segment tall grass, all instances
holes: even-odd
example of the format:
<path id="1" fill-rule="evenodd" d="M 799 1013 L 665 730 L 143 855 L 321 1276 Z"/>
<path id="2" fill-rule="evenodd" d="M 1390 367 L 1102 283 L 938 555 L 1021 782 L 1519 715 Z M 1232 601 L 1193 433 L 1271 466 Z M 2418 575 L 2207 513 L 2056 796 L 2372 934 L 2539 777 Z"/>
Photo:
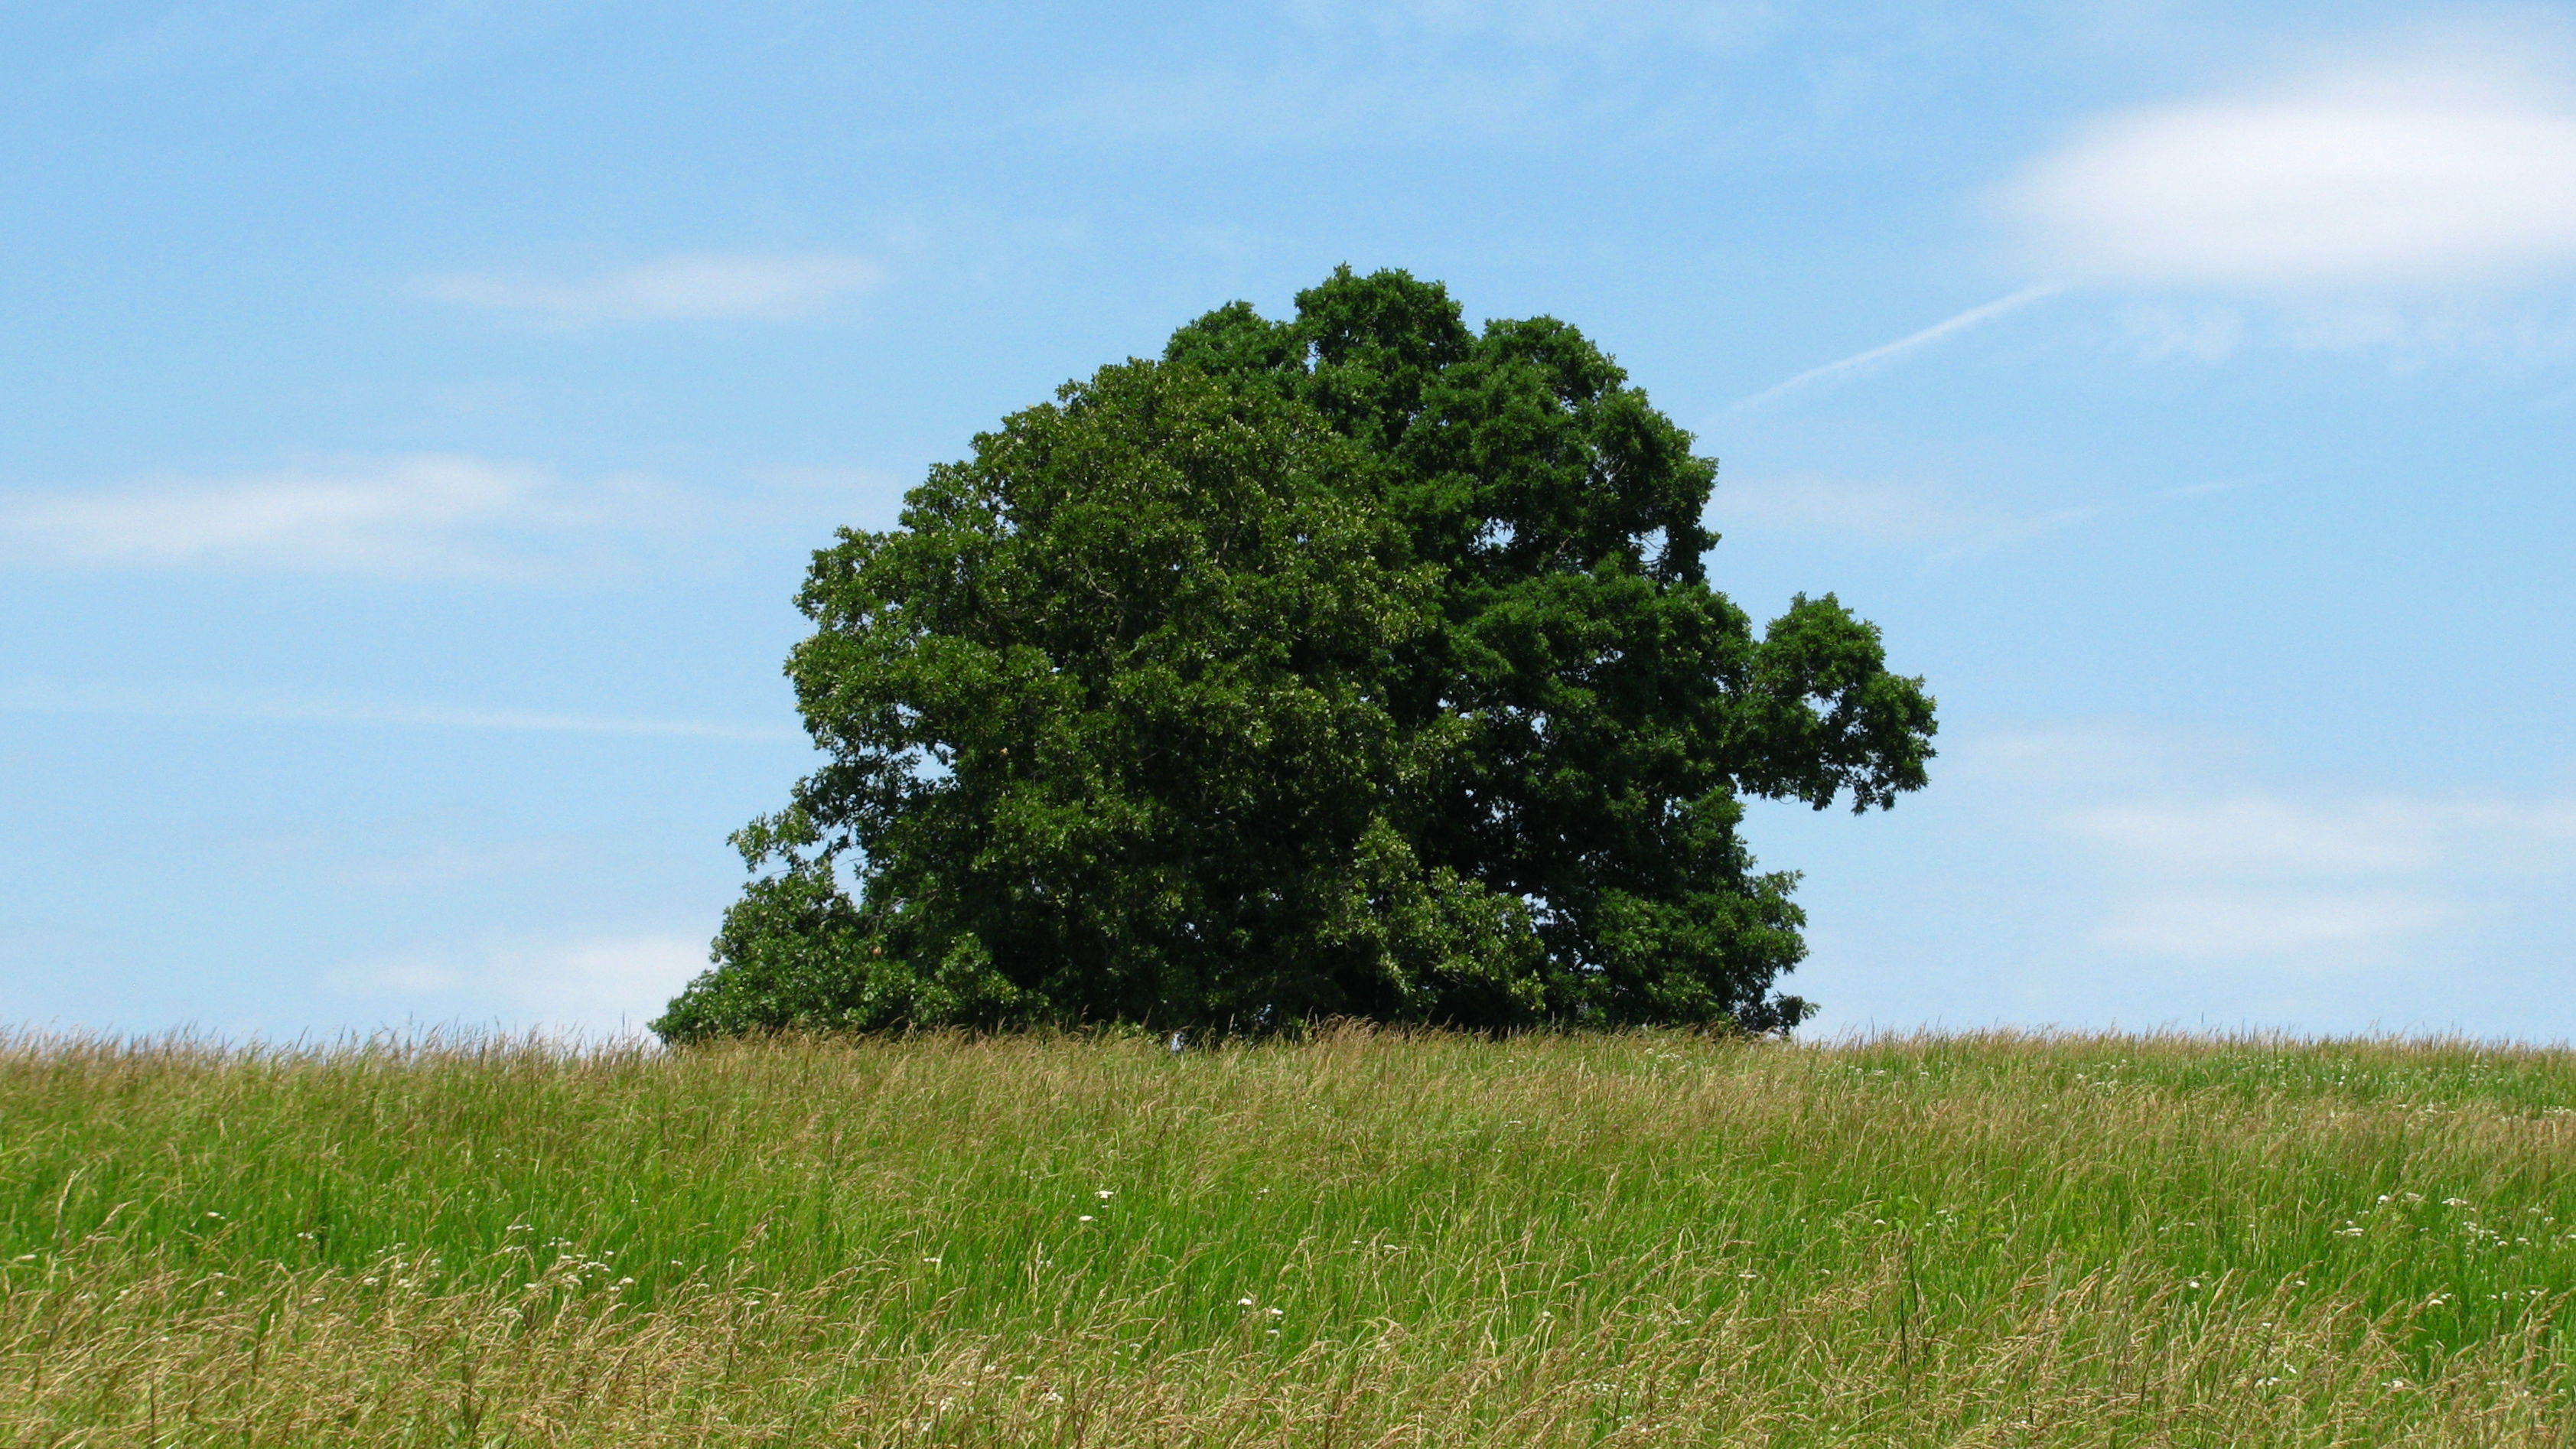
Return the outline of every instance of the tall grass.
<path id="1" fill-rule="evenodd" d="M 2576 1054 L 2438 1042 L 1931 1035 L 1816 1047 L 1650 1035 L 1476 1039 L 1346 1031 L 1303 1043 L 1171 1052 L 1138 1037 L 769 1042 L 679 1055 L 484 1039 L 298 1050 L 17 1037 L 0 1056 L 0 1444 L 1762 1444 L 1766 1445 L 2561 1444 L 2576 1424 L 2568 1333 L 2576 1278 Z"/>

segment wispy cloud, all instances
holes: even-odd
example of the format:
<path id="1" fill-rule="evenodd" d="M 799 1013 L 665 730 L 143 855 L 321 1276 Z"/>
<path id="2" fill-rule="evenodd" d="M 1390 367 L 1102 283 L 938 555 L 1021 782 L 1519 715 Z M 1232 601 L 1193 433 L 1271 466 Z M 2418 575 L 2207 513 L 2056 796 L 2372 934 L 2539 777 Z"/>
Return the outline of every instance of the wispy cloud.
<path id="1" fill-rule="evenodd" d="M 1740 530 L 1829 538 L 1894 549 L 1923 549 L 1926 565 L 1942 565 L 2077 528 L 2145 515 L 2167 506 L 2228 491 L 2239 485 L 2224 481 L 2203 482 L 2146 494 L 2052 504 L 1981 494 L 1941 479 L 1872 479 L 1803 472 L 1725 481 L 1713 498 L 1708 518 L 1722 533 Z"/>
<path id="2" fill-rule="evenodd" d="M 2519 909 L 2512 896 L 2576 871 L 2576 798 L 2523 799 L 2246 786 L 2232 782 L 2246 762 L 2127 732 L 2074 729 L 1977 742 L 1956 752 L 1969 779 L 2019 798 L 2027 819 L 2047 836 L 2075 847 L 2095 877 L 2091 943 L 2122 953 L 2205 962 L 2350 964 L 2385 959 L 2421 944 L 2436 926 L 2462 931 Z"/>
<path id="3" fill-rule="evenodd" d="M 1712 63 L 1781 44 L 1795 17 L 1766 0 L 1399 0 L 1289 0 L 1284 28 L 1261 31 L 1254 46 L 1178 68 L 1159 64 L 1140 51 L 1133 67 L 1072 79 L 1065 101 L 1048 113 L 1048 124 L 1166 144 L 1307 145 L 1329 138 L 1418 136 L 1453 145 L 1464 135 L 1492 141 L 1577 133 L 1591 145 L 1618 131 L 1725 128 L 1739 119 L 1728 115 L 1681 120 L 1683 113 L 1709 105 Z M 1836 66 L 1820 87 L 1805 88 L 1819 112 L 1847 113 L 1868 90 L 1865 70 Z M 1649 71 L 1689 72 L 1682 91 L 1640 80 Z M 1767 73 L 1794 76 L 1800 67 L 1785 57 Z"/>
<path id="4" fill-rule="evenodd" d="M 1991 523 L 1992 511 L 1963 500 L 1951 486 L 1928 480 L 1855 478 L 1803 471 L 1743 478 L 1724 477 L 1709 506 L 1709 518 L 1720 530 L 1828 537 L 1887 547 L 1923 546 L 1957 539 Z"/>
<path id="5" fill-rule="evenodd" d="M 2576 107 L 2562 88 L 2538 79 L 2527 64 L 2533 45 L 2517 55 L 2492 42 L 2477 47 L 2433 46 L 2406 57 L 2347 64 L 2282 85 L 2133 110 L 2096 119 L 2063 147 L 2036 160 L 2006 187 L 2001 200 L 2044 265 L 2073 274 L 2144 282 L 2302 288 L 2428 284 L 2530 272 L 2576 264 Z"/>
<path id="6" fill-rule="evenodd" d="M 601 540 L 682 529 L 705 510 L 702 503 L 683 490 L 647 478 L 624 476 L 572 482 L 534 466 L 453 455 L 424 454 L 381 458 L 347 458 L 260 474 L 218 478 L 166 477 L 96 489 L 0 492 L 0 559 L 68 566 L 155 567 L 198 565 L 408 576 L 531 576 L 596 565 Z"/>
<path id="7" fill-rule="evenodd" d="M 2205 301 L 2133 300 L 2118 306 L 2113 321 L 2140 362 L 2221 364 L 2249 347 L 2376 356 L 2400 374 L 2452 363 L 2479 363 L 2509 375 L 2561 364 L 2576 356 L 2576 316 L 2563 297 L 2543 300 L 2528 293 L 2470 292 L 2437 296 L 2377 297 L 2347 293 L 2267 298 L 2251 307 Z"/>
<path id="8" fill-rule="evenodd" d="M 408 1015 L 469 1025 L 492 1024 L 595 1039 L 635 1035 L 665 1010 L 671 997 L 707 966 L 707 946 L 701 939 L 667 934 L 635 934 L 559 942 L 504 945 L 479 952 L 432 951 L 350 966 L 326 974 L 320 984 L 335 995 L 377 1002 Z"/>
<path id="9" fill-rule="evenodd" d="M 141 686 L 26 678 L 0 685 L 0 711 L 116 715 L 165 718 L 711 740 L 750 743 L 800 742 L 805 735 L 791 727 L 671 718 L 606 715 L 497 706 L 368 700 L 187 685 Z"/>
<path id="10" fill-rule="evenodd" d="M 2139 302 L 2120 307 L 2117 318 L 2121 330 L 2136 347 L 2141 360 L 2149 362 L 2185 359 L 2211 364 L 2222 362 L 2233 356 L 2246 340 L 2247 322 L 2243 314 L 2233 308 L 2207 305 L 2188 307 Z"/>
<path id="11" fill-rule="evenodd" d="M 672 256 L 569 281 L 489 273 L 442 274 L 416 280 L 413 291 L 429 299 L 513 315 L 544 325 L 573 328 L 612 323 L 655 321 L 795 321 L 822 316 L 886 281 L 885 268 L 866 258 L 839 252 L 822 251 L 794 254 L 689 254 Z"/>
<path id="12" fill-rule="evenodd" d="M 2435 799 L 2395 795 L 2304 802 L 2273 794 L 2232 792 L 2194 799 L 2133 801 L 2081 810 L 2069 819 L 2076 832 L 2111 848 L 2134 868 L 2162 874 L 2336 878 L 2400 874 L 2452 863 L 2487 870 L 2549 868 L 2576 864 L 2576 801 L 2515 802 L 2475 798 Z"/>
<path id="13" fill-rule="evenodd" d="M 1896 340 L 1805 371 L 1732 404 L 1726 412 L 1738 414 L 1762 408 L 1804 390 L 1858 379 L 1944 340 L 2066 290 L 2062 283 L 2040 283 L 1965 311 Z"/>
<path id="14" fill-rule="evenodd" d="M 2200 961 L 2295 955 L 2328 949 L 2362 952 L 2457 917 L 2456 905 L 2406 894 L 2297 891 L 2212 887 L 2158 892 L 2119 903 L 2095 935 L 2097 943 L 2117 950 Z"/>
<path id="15" fill-rule="evenodd" d="M 2143 516 L 2176 504 L 2228 492 L 2242 485 L 2234 481 L 2212 480 L 2140 494 L 2005 515 L 1989 522 L 1929 556 L 1927 563 L 1940 565 L 2069 530 Z"/>

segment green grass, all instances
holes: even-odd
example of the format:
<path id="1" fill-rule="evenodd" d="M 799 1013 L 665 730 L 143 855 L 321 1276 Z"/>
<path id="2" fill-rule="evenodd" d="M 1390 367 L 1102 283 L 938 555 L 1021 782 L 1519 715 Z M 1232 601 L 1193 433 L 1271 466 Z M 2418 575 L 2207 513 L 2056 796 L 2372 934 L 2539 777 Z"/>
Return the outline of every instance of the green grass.
<path id="1" fill-rule="evenodd" d="M 676 1055 L 489 1041 L 297 1051 L 18 1038 L 0 1060 L 0 1444 L 1764 1444 L 1768 1445 L 2561 1444 L 2576 1426 L 2568 1337 L 2576 1272 L 2576 1054 L 2449 1043 L 1931 1036 L 1818 1047 L 1643 1035 L 1476 1039 L 1345 1032 L 1306 1043 L 1169 1053 L 1143 1037 L 771 1043 Z"/>

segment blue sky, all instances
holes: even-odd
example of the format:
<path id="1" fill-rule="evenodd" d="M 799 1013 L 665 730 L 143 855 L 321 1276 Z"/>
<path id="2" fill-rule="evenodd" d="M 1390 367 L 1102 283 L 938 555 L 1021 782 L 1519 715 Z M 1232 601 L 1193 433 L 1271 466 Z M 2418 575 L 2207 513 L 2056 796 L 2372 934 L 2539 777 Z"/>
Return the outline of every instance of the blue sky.
<path id="1" fill-rule="evenodd" d="M 1896 664 L 1929 677 L 1945 722 L 1932 787 L 1883 816 L 1762 806 L 1748 828 L 1765 863 L 1805 870 L 1814 957 L 1787 985 L 1825 1003 L 1816 1030 L 2009 1023 L 2576 1036 L 2576 669 L 2576 23 L 2562 6 L 1756 3 L 1293 0 L 1245 5 L 235 3 L 0 10 L 0 601 L 0 1023 L 276 1035 L 445 1022 L 612 1031 L 644 1020 L 691 973 L 742 872 L 723 840 L 809 763 L 779 672 L 803 557 L 839 524 L 886 525 L 905 487 L 1006 413 L 1238 296 L 1274 313 L 1341 261 L 1445 280 L 1472 318 L 1553 314 L 1583 326 L 1722 462 L 1712 577 L 1759 616 L 1826 589 L 1884 625 Z"/>

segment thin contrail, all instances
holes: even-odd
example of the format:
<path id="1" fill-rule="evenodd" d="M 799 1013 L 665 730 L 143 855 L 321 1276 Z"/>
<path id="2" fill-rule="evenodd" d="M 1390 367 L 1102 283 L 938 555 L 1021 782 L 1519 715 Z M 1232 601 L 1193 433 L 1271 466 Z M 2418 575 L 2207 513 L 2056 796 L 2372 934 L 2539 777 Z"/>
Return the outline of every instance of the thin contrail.
<path id="1" fill-rule="evenodd" d="M 1887 344 L 1800 373 L 1772 387 L 1740 400 L 1724 410 L 1730 414 L 1752 410 L 1817 383 L 1845 377 L 1862 375 L 1914 351 L 2034 302 L 2067 290 L 2066 284 L 2053 282 L 2035 285 L 1969 310 Z"/>

